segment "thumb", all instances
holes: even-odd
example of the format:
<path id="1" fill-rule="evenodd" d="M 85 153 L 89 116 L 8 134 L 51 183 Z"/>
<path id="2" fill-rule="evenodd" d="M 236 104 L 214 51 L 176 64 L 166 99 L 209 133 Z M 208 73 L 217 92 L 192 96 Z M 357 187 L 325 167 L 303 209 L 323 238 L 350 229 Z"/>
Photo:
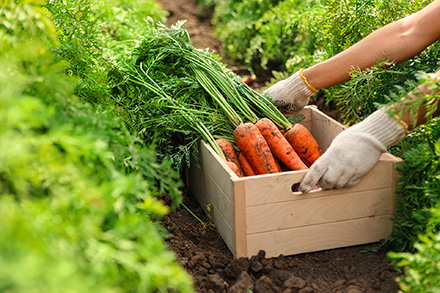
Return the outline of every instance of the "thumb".
<path id="1" fill-rule="evenodd" d="M 324 175 L 328 168 L 328 165 L 325 158 L 321 157 L 316 161 L 315 162 L 307 172 L 300 184 L 300 189 L 302 193 L 307 193 L 311 191 L 316 185 L 322 176 Z"/>

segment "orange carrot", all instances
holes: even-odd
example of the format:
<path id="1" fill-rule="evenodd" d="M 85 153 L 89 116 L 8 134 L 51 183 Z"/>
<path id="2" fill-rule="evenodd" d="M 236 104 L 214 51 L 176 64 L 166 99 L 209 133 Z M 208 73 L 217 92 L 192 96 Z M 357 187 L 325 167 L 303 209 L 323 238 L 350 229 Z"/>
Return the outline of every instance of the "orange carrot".
<path id="1" fill-rule="evenodd" d="M 317 142 L 309 131 L 302 124 L 296 123 L 293 127 L 286 132 L 284 136 L 294 149 L 303 162 L 309 167 L 323 154 Z"/>
<path id="2" fill-rule="evenodd" d="M 226 163 L 233 172 L 239 177 L 243 177 L 244 175 L 241 169 L 239 168 L 238 167 L 235 163 L 228 161 L 226 161 Z"/>
<path id="3" fill-rule="evenodd" d="M 241 175 L 243 176 L 243 172 L 241 166 L 241 165 L 238 159 L 238 156 L 232 144 L 232 143 L 225 139 L 216 139 L 216 142 L 222 151 L 225 157 L 227 162 L 232 162 L 236 165 L 239 170 Z"/>
<path id="4" fill-rule="evenodd" d="M 276 173 L 281 172 L 277 165 L 268 145 L 263 136 L 256 126 L 252 123 L 242 123 L 235 128 L 233 136 L 235 143 L 241 151 L 246 157 L 249 162 L 257 174 L 261 174 Z"/>
<path id="5" fill-rule="evenodd" d="M 240 162 L 243 172 L 245 176 L 250 176 L 257 175 L 257 174 L 252 167 L 252 166 L 247 159 L 243 152 L 241 152 L 238 154 L 238 158 Z"/>
<path id="6" fill-rule="evenodd" d="M 280 167 L 280 169 L 282 172 L 287 171 L 291 171 L 291 169 L 286 166 L 283 162 L 276 158 L 276 160 L 278 164 Z"/>
<path id="7" fill-rule="evenodd" d="M 287 140 L 281 133 L 278 128 L 270 119 L 266 118 L 262 118 L 255 124 L 262 134 L 274 156 L 279 159 L 282 163 L 292 170 L 303 170 L 308 168 L 301 160 L 298 155 L 290 144 Z"/>

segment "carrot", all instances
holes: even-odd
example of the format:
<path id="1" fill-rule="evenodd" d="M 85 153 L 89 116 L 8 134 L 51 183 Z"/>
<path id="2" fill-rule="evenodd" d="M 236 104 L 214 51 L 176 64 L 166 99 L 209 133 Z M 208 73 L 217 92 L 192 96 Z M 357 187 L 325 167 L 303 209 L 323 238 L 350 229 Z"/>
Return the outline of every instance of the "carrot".
<path id="1" fill-rule="evenodd" d="M 284 136 L 294 149 L 303 162 L 309 167 L 323 154 L 317 142 L 309 131 L 302 124 L 296 123 L 293 127 L 286 132 Z"/>
<path id="2" fill-rule="evenodd" d="M 226 159 L 226 161 L 235 163 L 238 168 L 241 172 L 242 176 L 243 174 L 241 166 L 241 165 L 238 159 L 238 156 L 231 142 L 225 139 L 219 138 L 221 139 L 216 139 L 216 142 L 222 151 Z"/>
<path id="3" fill-rule="evenodd" d="M 292 170 L 302 170 L 309 168 L 303 163 L 298 155 L 290 144 L 287 140 L 282 134 L 278 128 L 269 118 L 263 118 L 259 120 L 255 124 L 262 134 L 274 156 L 279 159 L 282 163 Z"/>
<path id="4" fill-rule="evenodd" d="M 281 171 L 278 167 L 268 145 L 263 136 L 256 126 L 251 122 L 239 124 L 234 131 L 233 136 L 235 143 L 238 147 L 244 154 L 251 165 L 257 174 L 277 173 Z"/>
<path id="5" fill-rule="evenodd" d="M 283 162 L 276 158 L 276 160 L 280 167 L 280 169 L 282 172 L 287 171 L 291 171 L 291 169 L 286 166 Z"/>
<path id="6" fill-rule="evenodd" d="M 243 172 L 245 176 L 252 176 L 257 175 L 252 166 L 247 159 L 243 152 L 241 152 L 238 154 L 238 158 L 242 168 Z"/>
<path id="7" fill-rule="evenodd" d="M 226 161 L 226 163 L 233 172 L 239 177 L 243 177 L 244 175 L 241 169 L 239 168 L 238 167 L 235 163 L 228 161 Z"/>

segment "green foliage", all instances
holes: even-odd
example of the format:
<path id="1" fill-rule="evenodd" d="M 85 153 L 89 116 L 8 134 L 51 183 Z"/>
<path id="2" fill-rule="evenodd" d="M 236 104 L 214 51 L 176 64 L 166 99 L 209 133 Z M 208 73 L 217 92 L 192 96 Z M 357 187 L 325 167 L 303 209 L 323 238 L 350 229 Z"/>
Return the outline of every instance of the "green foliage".
<path id="1" fill-rule="evenodd" d="M 107 36 L 117 41 L 134 41 L 140 37 L 145 29 L 147 19 L 151 18 L 156 21 L 163 22 L 165 21 L 165 12 L 160 7 L 156 1 L 150 0 L 131 1 L 121 0 L 112 0 L 108 1 L 98 1 L 93 6 L 98 5 L 98 13 L 96 17 L 100 22 L 101 31 Z"/>
<path id="2" fill-rule="evenodd" d="M 138 137 L 130 134 L 132 130 L 120 114 L 122 110 L 116 107 L 116 111 L 110 110 L 115 107 L 111 98 L 110 87 L 108 83 L 108 72 L 114 65 L 114 59 L 121 53 L 118 49 L 129 44 L 134 45 L 136 39 L 125 39 L 118 37 L 117 39 L 124 44 L 112 51 L 110 46 L 115 45 L 108 37 L 106 31 L 102 32 L 102 24 L 107 22 L 108 27 L 117 27 L 118 20 L 125 24 L 117 29 L 122 35 L 132 38 L 137 37 L 145 28 L 135 24 L 142 17 L 147 17 L 146 11 L 154 11 L 158 9 L 157 4 L 151 6 L 149 10 L 143 11 L 141 5 L 145 2 L 117 1 L 118 7 L 111 6 L 112 2 L 95 2 L 88 0 L 81 0 L 77 3 L 71 2 L 67 5 L 62 1 L 49 1 L 46 5 L 53 14 L 61 45 L 52 48 L 56 55 L 64 61 L 69 61 L 64 73 L 78 77 L 75 89 L 75 93 L 88 102 L 93 103 L 96 108 L 102 110 L 98 119 L 91 119 L 85 111 L 82 115 L 82 124 L 91 127 L 98 127 L 105 130 L 104 136 L 109 138 L 111 145 L 116 153 L 115 159 L 118 164 L 126 173 L 135 172 L 142 174 L 145 178 L 154 179 L 157 186 L 175 185 L 179 175 L 167 172 L 171 166 L 169 161 L 162 162 L 158 169 L 149 167 L 150 158 L 154 154 L 153 148 L 145 148 L 145 142 Z M 173 206 L 180 202 L 180 194 L 170 191 L 170 195 L 175 202 Z M 165 188 L 160 187 L 160 193 L 164 193 Z M 157 12 L 153 16 L 158 17 L 162 15 Z M 106 53 L 102 53 L 105 48 Z"/>
<path id="3" fill-rule="evenodd" d="M 258 30 L 256 26 L 257 21 L 268 11 L 274 7 L 280 0 L 274 0 L 269 1 L 259 0 L 218 0 L 215 6 L 215 10 L 212 21 L 215 27 L 215 32 L 225 49 L 224 53 L 230 60 L 244 60 L 249 47 L 251 39 L 256 35 Z"/>
<path id="4" fill-rule="evenodd" d="M 394 65 L 384 60 L 372 67 L 363 71 L 357 70 L 353 70 L 351 74 L 353 79 L 339 86 L 334 87 L 327 91 L 328 101 L 334 101 L 346 124 L 354 124 L 362 120 L 377 109 L 377 105 L 389 102 L 395 103 L 397 99 L 390 99 L 397 87 L 402 91 L 408 91 L 417 85 L 416 78 L 416 73 L 414 69 L 404 64 L 388 68 L 385 67 Z"/>
<path id="5" fill-rule="evenodd" d="M 321 58 L 326 59 L 344 50 L 362 39 L 377 29 L 385 25 L 412 13 L 426 6 L 431 1 L 427 0 L 421 1 L 403 0 L 394 0 L 390 1 L 386 0 L 349 0 L 345 1 L 333 0 L 324 0 L 322 9 L 325 10 L 318 17 L 311 20 L 313 24 L 317 39 L 317 45 L 325 45 L 320 54 Z"/>
<path id="6" fill-rule="evenodd" d="M 438 229 L 440 222 L 440 205 L 438 204 L 430 211 L 432 216 L 430 221 L 427 226 L 425 233 L 419 235 L 417 241 L 414 245 L 415 251 L 412 253 L 407 252 L 395 253 L 389 253 L 389 257 L 396 262 L 398 266 L 403 268 L 403 275 L 397 279 L 398 284 L 403 292 L 440 292 L 440 234 Z M 437 174 L 436 182 L 432 184 L 430 188 L 436 188 L 437 192 L 440 190 L 440 179 Z M 440 151 L 440 143 L 437 141 L 437 150 Z"/>
<path id="7" fill-rule="evenodd" d="M 56 27 L 60 44 L 52 49 L 61 59 L 67 61 L 69 65 L 66 69 L 66 74 L 78 77 L 80 78 L 76 87 L 76 94 L 82 97 L 84 96 L 93 97 L 93 102 L 106 99 L 106 93 L 105 88 L 102 88 L 103 81 L 100 72 L 104 71 L 104 66 L 101 62 L 103 43 L 100 37 L 101 33 L 99 29 L 95 15 L 97 10 L 93 8 L 92 0 L 65 1 L 55 0 L 53 1 L 48 1 L 45 6 L 53 15 L 53 21 Z"/>
<path id="8" fill-rule="evenodd" d="M 42 1 L 34 0 L 27 1 L 30 5 L 23 5 L 19 3 L 14 3 L 20 1 L 7 1 L 1 5 L 5 7 L 0 10 L 0 38 L 2 45 L 0 48 L 0 53 L 6 52 L 21 41 L 24 35 L 30 38 L 36 36 L 41 36 L 44 40 L 51 41 L 58 45 L 58 39 L 56 29 L 51 19 L 52 15 L 47 10 L 41 6 Z"/>
<path id="9" fill-rule="evenodd" d="M 0 13 L 11 17 L 0 18 L 0 33 L 2 44 L 0 58 L 0 219 L 0 292 L 128 292 L 132 291 L 153 292 L 192 292 L 191 279 L 175 261 L 175 257 L 163 243 L 164 231 L 157 221 L 170 209 L 158 198 L 167 192 L 177 205 L 181 199 L 181 183 L 169 162 L 157 162 L 154 150 L 132 135 L 112 108 L 105 105 L 95 107 L 78 99 L 74 92 L 78 79 L 68 75 L 72 68 L 49 50 L 57 46 L 57 40 L 53 34 L 49 13 L 37 13 L 44 10 L 40 0 L 4 4 Z"/>
<path id="10" fill-rule="evenodd" d="M 109 71 L 113 66 L 118 54 L 122 54 L 131 47 L 135 46 L 136 41 L 145 29 L 147 18 L 152 18 L 157 21 L 164 21 L 165 13 L 154 0 L 132 1 L 115 0 L 111 1 L 85 0 L 69 1 L 54 0 L 48 1 L 45 6 L 53 14 L 53 18 L 61 45 L 54 47 L 54 50 L 60 58 L 69 62 L 67 74 L 80 77 L 75 93 L 87 101 L 96 104 L 109 102 L 109 96 L 105 72 Z"/>
<path id="11" fill-rule="evenodd" d="M 345 122 L 351 124 L 358 122 L 376 110 L 378 105 L 395 103 L 399 100 L 398 96 L 402 97 L 402 93 L 407 93 L 416 87 L 427 73 L 431 73 L 437 70 L 437 55 L 440 49 L 440 42 L 437 42 L 418 55 L 409 60 L 398 65 L 394 65 L 385 61 L 379 63 L 369 69 L 363 71 L 355 70 L 352 73 L 352 79 L 342 85 L 333 87 L 326 92 L 327 97 L 327 101 L 334 101 Z M 385 69 L 384 65 L 391 67 Z M 398 90 L 399 94 L 394 93 Z"/>
<path id="12" fill-rule="evenodd" d="M 112 92 L 112 98 L 120 109 L 120 114 L 133 131 L 144 141 L 154 142 L 158 155 L 161 159 L 166 158 L 172 162 L 174 167 L 181 168 L 190 162 L 191 154 L 196 157 L 197 153 L 198 143 L 202 137 L 198 128 L 193 124 L 187 122 L 190 116 L 193 121 L 201 120 L 207 122 L 197 126 L 205 128 L 209 134 L 225 133 L 223 129 L 218 129 L 218 121 L 224 121 L 224 117 L 220 114 L 219 109 L 213 109 L 206 102 L 206 93 L 197 81 L 181 46 L 188 48 L 192 46 L 186 31 L 179 27 L 174 30 L 155 26 L 151 20 L 137 46 L 132 48 L 126 55 L 121 55 L 117 64 L 109 73 L 109 79 Z"/>
<path id="13" fill-rule="evenodd" d="M 440 96 L 438 93 L 440 85 L 435 73 L 429 74 L 422 72 L 416 74 L 418 82 L 417 86 L 409 86 L 414 89 L 411 93 L 411 99 L 408 99 L 408 93 L 404 91 L 404 87 L 396 86 L 401 92 L 398 94 L 392 92 L 389 98 L 390 102 L 386 106 L 388 110 L 392 115 L 397 115 L 398 111 L 400 120 L 405 112 L 408 114 L 411 120 L 414 125 L 418 124 L 423 121 L 418 121 L 418 109 L 423 107 L 425 110 L 425 117 L 420 117 L 427 121 L 428 121 L 434 117 L 439 108 Z M 422 94 L 418 89 L 423 88 L 430 90 L 431 94 Z"/>
<path id="14" fill-rule="evenodd" d="M 303 64 L 305 59 L 309 59 L 314 50 L 314 35 L 309 29 L 308 22 L 311 16 L 316 11 L 310 8 L 321 1 L 309 0 L 263 1 L 259 0 L 236 1 L 217 1 L 213 19 L 216 34 L 224 45 L 224 53 L 228 58 L 239 61 L 246 66 L 255 69 L 270 70 L 286 70 L 286 62 L 290 59 L 290 63 Z"/>
<path id="15" fill-rule="evenodd" d="M 261 67 L 266 70 L 286 70 L 286 60 L 295 61 L 296 66 L 304 61 L 302 56 L 306 57 L 313 53 L 315 45 L 315 37 L 308 29 L 307 23 L 308 19 L 313 12 L 310 8 L 318 1 L 308 0 L 287 0 L 281 2 L 272 9 L 265 12 L 256 22 L 254 27 L 256 31 L 255 36 L 251 39 L 244 58 L 245 64 Z"/>
<path id="16" fill-rule="evenodd" d="M 417 239 L 417 235 L 423 233 L 428 222 L 431 216 L 430 209 L 440 203 L 440 195 L 438 187 L 439 183 L 440 165 L 439 139 L 440 135 L 440 118 L 434 118 L 430 122 L 415 129 L 398 145 L 394 149 L 395 153 L 402 156 L 404 162 L 403 167 L 399 169 L 402 173 L 402 180 L 399 184 L 396 193 L 398 194 L 396 215 L 393 219 L 394 225 L 389 242 L 389 247 L 397 251 L 412 250 L 413 246 Z"/>

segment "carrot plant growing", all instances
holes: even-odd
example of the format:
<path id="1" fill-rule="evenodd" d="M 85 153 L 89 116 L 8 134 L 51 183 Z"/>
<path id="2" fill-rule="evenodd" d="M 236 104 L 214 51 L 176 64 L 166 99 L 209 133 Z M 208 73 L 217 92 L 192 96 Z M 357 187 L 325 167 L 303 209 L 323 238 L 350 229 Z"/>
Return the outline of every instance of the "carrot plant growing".
<path id="1" fill-rule="evenodd" d="M 440 236 L 438 231 L 440 215 L 440 205 L 436 204 L 430 211 L 431 217 L 424 231 L 418 237 L 415 243 L 413 252 L 390 253 L 389 255 L 403 271 L 403 274 L 396 279 L 403 292 L 435 292 L 440 290 L 440 270 L 438 269 L 440 262 Z M 437 178 L 430 187 L 438 190 L 440 184 Z"/>
<path id="2" fill-rule="evenodd" d="M 170 210 L 160 198 L 167 192 L 177 203 L 181 197 L 181 182 L 168 161 L 159 162 L 153 150 L 131 133 L 112 107 L 103 104 L 95 107 L 79 99 L 74 93 L 79 78 L 69 74 L 69 66 L 50 50 L 61 44 L 56 27 L 51 21 L 51 15 L 41 5 L 41 1 L 9 2 L 3 4 L 0 14 L 0 118 L 0 228 L 0 291 L 25 292 L 33 291 L 50 292 L 70 291 L 79 292 L 175 291 L 192 292 L 191 279 L 177 263 L 174 255 L 167 248 L 163 241 L 164 232 L 157 221 Z"/>
<path id="3" fill-rule="evenodd" d="M 440 121 L 438 118 L 414 130 L 399 146 L 403 148 L 401 155 L 404 161 L 402 179 L 396 191 L 399 196 L 397 199 L 397 207 L 396 214 L 393 220 L 394 226 L 390 239 L 389 245 L 395 251 L 412 251 L 414 244 L 417 240 L 418 235 L 424 232 L 431 215 L 430 209 L 436 206 L 440 201 L 439 191 L 434 188 L 438 183 L 438 175 L 440 171 L 440 164 L 438 148 L 439 123 Z"/>
<path id="4" fill-rule="evenodd" d="M 402 270 L 402 274 L 397 280 L 402 292 L 437 292 L 440 288 L 439 278 L 440 248 L 439 242 L 440 238 L 439 232 L 440 224 L 440 200 L 439 196 L 440 184 L 439 174 L 440 170 L 440 119 L 436 118 L 423 127 L 418 129 L 409 136 L 408 140 L 404 141 L 402 146 L 405 150 L 403 154 L 404 161 L 402 182 L 399 186 L 398 191 L 400 195 L 398 208 L 393 231 L 391 237 L 392 248 L 396 251 L 388 254 L 391 260 Z"/>

